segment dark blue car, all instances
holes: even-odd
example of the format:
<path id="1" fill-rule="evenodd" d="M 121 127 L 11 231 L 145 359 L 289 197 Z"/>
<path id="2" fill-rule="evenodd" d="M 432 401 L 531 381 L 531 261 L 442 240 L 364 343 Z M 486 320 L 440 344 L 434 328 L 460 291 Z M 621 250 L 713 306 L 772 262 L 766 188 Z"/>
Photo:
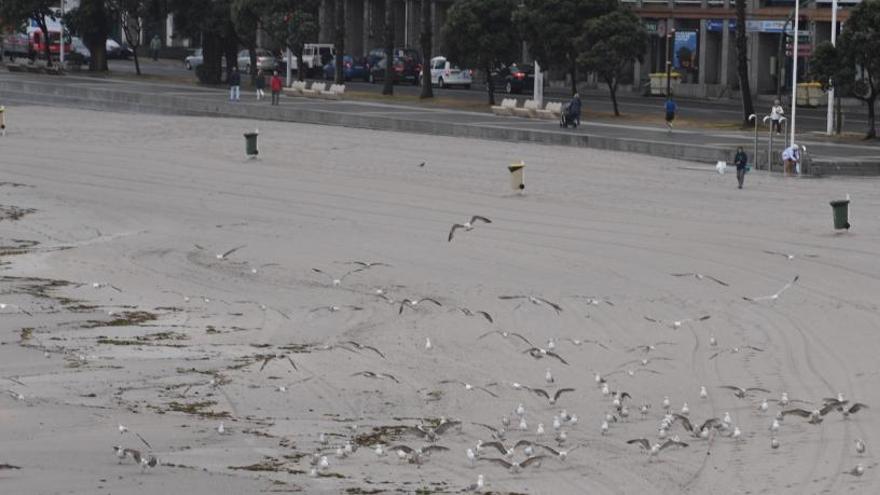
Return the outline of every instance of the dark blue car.
<path id="1" fill-rule="evenodd" d="M 343 70 L 345 81 L 360 79 L 367 81 L 369 78 L 369 74 L 362 60 L 355 60 L 352 56 L 344 55 L 343 58 Z M 335 76 L 335 60 L 333 60 L 323 67 L 324 78 L 327 80 L 333 80 Z"/>

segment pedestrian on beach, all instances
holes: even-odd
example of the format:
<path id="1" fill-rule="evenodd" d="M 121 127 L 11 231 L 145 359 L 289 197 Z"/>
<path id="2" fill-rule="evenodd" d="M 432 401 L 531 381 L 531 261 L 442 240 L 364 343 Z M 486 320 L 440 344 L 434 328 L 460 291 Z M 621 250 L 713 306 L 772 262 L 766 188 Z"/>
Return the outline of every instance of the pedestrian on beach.
<path id="1" fill-rule="evenodd" d="M 282 90 L 283 85 L 282 80 L 280 76 L 277 71 L 274 71 L 273 75 L 270 82 L 270 87 L 272 94 L 272 105 L 278 105 L 280 102 L 280 94 Z"/>
<path id="2" fill-rule="evenodd" d="M 255 84 L 256 92 L 256 99 L 259 101 L 263 99 L 265 95 L 264 92 L 266 81 L 266 77 L 264 71 L 261 69 L 257 72 Z"/>
<path id="3" fill-rule="evenodd" d="M 743 188 L 744 178 L 745 177 L 748 158 L 742 146 L 738 146 L 734 161 L 736 166 L 738 186 L 739 190 Z"/>
<path id="4" fill-rule="evenodd" d="M 793 176 L 798 164 L 800 161 L 800 153 L 797 145 L 793 143 L 792 145 L 785 149 L 782 153 L 782 157 L 784 168 L 784 176 Z"/>
<path id="5" fill-rule="evenodd" d="M 665 121 L 667 127 L 670 133 L 673 126 L 673 122 L 675 118 L 677 110 L 677 105 L 670 95 L 665 102 Z"/>
<path id="6" fill-rule="evenodd" d="M 159 35 L 155 34 L 150 43 L 150 49 L 152 58 L 154 61 L 158 61 L 159 53 L 162 44 Z"/>
<path id="7" fill-rule="evenodd" d="M 770 116 L 774 132 L 779 136 L 782 132 L 782 119 L 784 115 L 784 110 L 781 104 L 780 100 L 776 99 L 771 109 Z"/>
<path id="8" fill-rule="evenodd" d="M 239 101 L 240 97 L 240 91 L 241 77 L 237 67 L 233 67 L 228 77 L 229 95 L 230 101 Z"/>

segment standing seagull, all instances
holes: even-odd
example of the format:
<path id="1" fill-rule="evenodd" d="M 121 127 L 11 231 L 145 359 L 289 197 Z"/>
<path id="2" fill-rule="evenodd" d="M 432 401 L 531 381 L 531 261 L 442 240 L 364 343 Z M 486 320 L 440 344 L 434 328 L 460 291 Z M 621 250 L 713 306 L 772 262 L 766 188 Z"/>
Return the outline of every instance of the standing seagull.
<path id="1" fill-rule="evenodd" d="M 474 215 L 471 220 L 463 224 L 455 223 L 452 227 L 449 233 L 448 242 L 451 242 L 454 236 L 455 230 L 462 228 L 466 231 L 470 231 L 474 229 L 475 223 L 477 221 L 481 221 L 485 223 L 493 223 L 490 219 L 482 216 Z"/>
<path id="2" fill-rule="evenodd" d="M 791 282 L 788 283 L 775 293 L 771 295 L 752 298 L 743 296 L 744 300 L 752 302 L 757 302 L 767 300 L 777 300 L 783 292 L 787 290 L 793 286 L 799 279 L 799 275 L 796 275 Z"/>

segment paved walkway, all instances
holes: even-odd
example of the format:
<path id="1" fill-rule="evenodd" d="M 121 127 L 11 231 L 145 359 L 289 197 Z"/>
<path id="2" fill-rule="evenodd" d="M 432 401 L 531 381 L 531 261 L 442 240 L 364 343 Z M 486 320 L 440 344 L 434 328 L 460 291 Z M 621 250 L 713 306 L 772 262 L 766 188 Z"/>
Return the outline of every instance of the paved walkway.
<path id="1" fill-rule="evenodd" d="M 753 160 L 754 133 L 732 130 L 689 128 L 668 130 L 653 123 L 633 122 L 584 121 L 579 129 L 561 129 L 555 121 L 499 116 L 484 112 L 468 111 L 406 103 L 389 103 L 373 101 L 333 101 L 303 98 L 282 97 L 280 107 L 271 107 L 268 100 L 258 102 L 250 91 L 243 92 L 241 102 L 229 103 L 226 90 L 191 85 L 149 81 L 136 81 L 129 78 L 103 78 L 81 75 L 69 75 L 62 77 L 28 74 L 0 72 L 0 84 L 28 81 L 30 87 L 46 85 L 47 92 L 60 85 L 103 94 L 108 91 L 157 97 L 182 97 L 209 105 L 218 114 L 277 120 L 310 121 L 298 118 L 305 111 L 310 115 L 339 116 L 356 123 L 335 122 L 331 119 L 319 119 L 320 122 L 369 127 L 368 119 L 387 120 L 409 124 L 395 127 L 416 132 L 430 132 L 431 126 L 479 128 L 485 132 L 479 137 L 528 135 L 530 140 L 627 150 L 654 154 L 653 148 L 660 147 L 666 150 L 683 150 L 677 155 L 684 159 L 707 159 L 705 154 L 687 154 L 686 148 L 713 149 L 722 156 L 732 155 L 737 146 L 743 146 Z M 812 160 L 839 163 L 856 162 L 880 164 L 880 141 L 832 142 L 814 132 L 798 136 L 798 143 L 806 146 Z M 765 167 L 768 151 L 768 137 L 766 131 L 761 131 L 758 141 L 758 162 L 761 168 Z M 0 93 L 0 104 L 6 99 L 33 102 L 33 94 L 26 98 L 14 92 Z M 773 156 L 775 161 L 783 147 L 781 136 L 775 140 Z M 632 141 L 639 146 L 614 147 L 607 142 Z"/>

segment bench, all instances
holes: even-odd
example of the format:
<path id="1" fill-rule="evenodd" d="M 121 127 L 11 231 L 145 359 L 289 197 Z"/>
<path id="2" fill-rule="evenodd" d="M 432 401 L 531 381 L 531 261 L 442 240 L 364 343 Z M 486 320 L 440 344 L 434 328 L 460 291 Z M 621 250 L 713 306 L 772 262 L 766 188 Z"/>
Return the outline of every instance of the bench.
<path id="1" fill-rule="evenodd" d="M 303 95 L 311 97 L 320 96 L 323 92 L 327 90 L 328 85 L 325 83 L 313 82 L 310 87 L 302 90 Z"/>
<path id="2" fill-rule="evenodd" d="M 514 115 L 514 112 L 517 107 L 517 100 L 514 98 L 506 98 L 502 100 L 501 105 L 492 106 L 491 108 L 493 113 L 500 116 Z"/>
<path id="3" fill-rule="evenodd" d="M 536 109 L 536 116 L 542 119 L 555 120 L 560 118 L 562 110 L 562 102 L 550 102 L 546 104 L 544 109 Z"/>
<path id="4" fill-rule="evenodd" d="M 345 88 L 345 84 L 333 84 L 329 86 L 329 89 L 321 91 L 319 96 L 326 99 L 330 99 L 339 100 L 344 96 Z"/>
<path id="5" fill-rule="evenodd" d="M 303 96 L 303 92 L 307 89 L 308 83 L 305 81 L 295 81 L 288 87 L 283 89 L 283 92 L 289 96 Z"/>
<path id="6" fill-rule="evenodd" d="M 516 116 L 533 118 L 537 116 L 538 105 L 537 101 L 529 99 L 525 101 L 523 107 L 519 108 L 514 108 L 513 111 Z"/>

